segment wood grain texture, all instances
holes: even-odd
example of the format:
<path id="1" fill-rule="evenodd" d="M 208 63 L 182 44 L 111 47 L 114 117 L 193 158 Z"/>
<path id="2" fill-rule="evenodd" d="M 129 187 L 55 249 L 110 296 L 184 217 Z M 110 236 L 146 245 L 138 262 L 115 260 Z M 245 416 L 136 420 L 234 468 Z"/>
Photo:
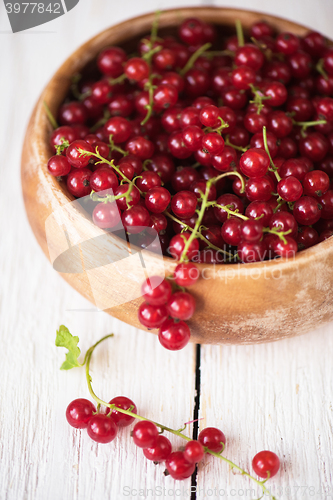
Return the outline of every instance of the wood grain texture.
<path id="1" fill-rule="evenodd" d="M 104 334 L 114 330 L 116 337 L 110 341 L 108 352 L 98 351 L 96 361 L 102 368 L 93 365 L 94 388 L 105 398 L 120 392 L 125 392 L 136 401 L 141 412 L 177 426 L 190 412 L 193 396 L 193 352 L 191 347 L 175 360 L 159 349 L 154 336 L 130 327 L 104 314 L 92 311 L 93 307 L 56 275 L 42 254 L 29 227 L 21 197 L 19 165 L 24 132 L 33 104 L 50 77 L 71 52 L 90 37 L 111 25 L 134 15 L 160 8 L 176 7 L 179 2 L 163 0 L 154 3 L 149 0 L 113 2 L 84 0 L 65 16 L 34 31 L 12 35 L 2 1 L 0 7 L 0 33 L 2 72 L 0 88 L 2 171 L 0 205 L 2 236 L 0 240 L 0 327 L 1 357 L 0 406 L 0 500 L 124 500 L 123 487 L 128 484 L 134 487 L 162 485 L 174 487 L 174 483 L 162 477 L 160 468 L 147 463 L 124 436 L 111 446 L 112 452 L 87 442 L 84 434 L 70 429 L 64 419 L 64 410 L 69 401 L 77 397 L 88 397 L 83 374 L 80 370 L 65 374 L 58 370 L 64 354 L 54 347 L 54 333 L 60 323 L 66 323 L 81 339 L 82 352 Z M 202 409 L 207 425 L 221 426 L 228 439 L 226 455 L 245 466 L 250 466 L 250 458 L 257 451 L 267 446 L 285 455 L 282 472 L 272 483 L 284 489 L 279 500 L 324 500 L 333 498 L 322 490 L 296 490 L 295 486 L 327 486 L 329 494 L 333 492 L 332 465 L 332 325 L 302 337 L 259 346 L 221 347 L 203 346 L 202 383 Z M 278 2 L 271 0 L 233 0 L 233 6 L 268 12 L 288 18 L 319 30 L 332 38 L 333 6 L 331 0 L 282 0 Z M 244 478 L 233 475 L 224 464 L 220 466 L 210 460 L 199 471 L 199 487 L 249 487 Z M 257 497 L 230 492 L 229 498 L 253 499 Z M 196 498 L 219 498 L 200 492 Z M 123 363 L 124 351 L 129 373 L 125 375 Z M 175 497 L 190 500 L 189 492 L 181 494 Z M 183 0 L 181 5 L 199 4 L 191 0 Z M 171 386 L 165 367 L 171 366 Z M 227 1 L 219 0 L 218 5 L 227 5 Z M 140 357 L 145 364 L 137 364 Z"/>
<path id="2" fill-rule="evenodd" d="M 296 255 L 294 260 L 281 259 L 269 262 L 241 265 L 198 265 L 202 276 L 192 288 L 197 302 L 196 314 L 190 322 L 192 342 L 219 344 L 246 344 L 266 342 L 293 336 L 306 332 L 333 319 L 333 240 L 331 239 Z M 89 61 L 94 60 L 101 49 L 108 45 L 128 43 L 148 32 L 155 14 L 146 14 L 109 28 L 84 44 L 71 55 L 51 79 L 38 101 L 29 123 L 25 139 L 22 158 L 22 182 L 24 199 L 29 220 L 36 237 L 44 252 L 49 257 L 50 246 L 56 255 L 67 249 L 64 245 L 64 235 L 54 230 L 46 236 L 46 222 L 52 214 L 68 207 L 73 198 L 68 193 L 65 185 L 50 176 L 47 170 L 47 161 L 52 153 L 49 146 L 50 126 L 42 103 L 46 102 L 55 116 L 69 88 L 72 76 L 83 69 Z M 96 228 L 90 218 L 78 216 L 77 209 L 70 206 L 66 227 L 69 234 L 75 220 L 76 243 L 80 248 L 77 259 L 79 263 L 83 260 L 83 273 L 62 275 L 72 286 L 101 309 L 133 326 L 140 327 L 137 316 L 137 310 L 140 303 L 140 280 L 136 275 L 131 286 L 135 300 L 131 300 L 128 292 L 129 284 L 123 280 L 123 269 L 116 265 L 100 266 L 96 255 L 106 253 L 110 255 L 127 248 L 127 243 L 108 233 L 109 251 L 101 247 L 100 240 L 92 242 L 96 234 Z M 160 17 L 160 29 L 178 26 L 185 17 L 196 15 L 223 28 L 233 27 L 235 18 L 240 19 L 245 29 L 264 16 L 260 13 L 211 7 L 173 9 L 163 12 Z M 307 28 L 284 19 L 267 15 L 266 19 L 279 31 L 292 31 L 300 35 L 307 33 Z M 149 276 L 164 273 L 162 262 L 152 254 L 149 258 Z M 91 251 L 87 259 L 82 259 L 82 244 L 91 241 Z M 174 261 L 165 257 L 165 273 L 170 273 L 174 268 Z M 112 297 L 118 299 L 117 294 L 127 300 L 113 302 Z M 69 269 L 73 259 L 71 255 L 67 260 Z M 224 313 L 223 323 L 219 320 L 222 309 Z M 95 300 L 98 287 L 100 300 Z M 117 283 L 117 288 L 110 287 L 110 283 Z"/>

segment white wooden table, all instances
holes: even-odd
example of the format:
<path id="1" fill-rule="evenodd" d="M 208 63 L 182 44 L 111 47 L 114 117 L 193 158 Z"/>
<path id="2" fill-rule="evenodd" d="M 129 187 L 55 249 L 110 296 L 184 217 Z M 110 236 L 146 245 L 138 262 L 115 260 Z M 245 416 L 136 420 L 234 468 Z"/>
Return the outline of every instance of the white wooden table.
<path id="1" fill-rule="evenodd" d="M 81 338 L 80 345 L 83 352 L 103 335 L 113 331 L 115 335 L 104 348 L 97 349 L 92 364 L 94 389 L 106 401 L 117 395 L 126 395 L 134 400 L 141 414 L 175 428 L 192 419 L 195 393 L 195 345 L 190 345 L 181 352 L 171 353 L 163 349 L 153 335 L 139 331 L 95 310 L 54 272 L 39 248 L 28 225 L 21 196 L 20 179 L 20 153 L 25 127 L 34 103 L 50 76 L 67 56 L 84 41 L 108 26 L 135 15 L 157 9 L 179 6 L 178 1 L 150 0 L 113 2 L 105 0 L 81 0 L 78 6 L 65 16 L 38 28 L 12 35 L 2 2 L 0 8 L 0 31 L 1 75 L 0 84 L 1 156 L 0 323 L 1 355 L 0 410 L 0 500 L 72 500 L 140 498 L 173 498 L 190 499 L 190 480 L 179 483 L 163 476 L 163 466 L 153 466 L 131 442 L 129 431 L 123 430 L 111 445 L 94 445 L 85 433 L 71 429 L 64 418 L 67 403 L 78 397 L 89 397 L 83 369 L 59 372 L 65 353 L 54 346 L 55 330 L 62 322 Z M 267 345 L 234 347 L 202 346 L 201 354 L 200 426 L 221 427 L 227 438 L 226 456 L 250 471 L 253 454 L 263 449 L 272 449 L 282 460 L 281 472 L 269 483 L 279 499 L 319 499 L 333 498 L 333 393 L 332 374 L 333 324 L 304 336 Z M 333 38 L 333 0 L 265 0 L 234 0 L 231 6 L 248 8 L 282 16 L 303 23 Z M 223 462 L 209 458 L 199 465 L 197 479 L 197 493 L 191 498 L 255 498 L 249 490 L 253 486 L 247 479 L 234 474 Z M 181 5 L 196 5 L 197 1 L 183 0 Z M 222 6 L 232 3 L 222 0 L 215 3 Z"/>

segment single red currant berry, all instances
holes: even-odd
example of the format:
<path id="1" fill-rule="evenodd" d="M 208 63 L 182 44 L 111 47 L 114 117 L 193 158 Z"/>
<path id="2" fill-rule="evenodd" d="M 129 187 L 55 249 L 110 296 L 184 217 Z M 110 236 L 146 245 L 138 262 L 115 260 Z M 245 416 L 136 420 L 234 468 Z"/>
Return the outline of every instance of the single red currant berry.
<path id="1" fill-rule="evenodd" d="M 176 266 L 174 273 L 174 277 L 176 284 L 180 286 L 187 287 L 195 284 L 198 279 L 200 275 L 199 270 L 195 264 L 189 262 L 187 263 L 181 263 Z"/>
<path id="2" fill-rule="evenodd" d="M 273 215 L 273 210 L 271 206 L 266 202 L 254 201 L 247 206 L 245 213 L 246 216 L 252 219 L 259 219 L 263 225 L 264 227 L 268 226 L 270 220 Z"/>
<path id="3" fill-rule="evenodd" d="M 232 83 L 235 88 L 242 90 L 246 90 L 250 88 L 250 86 L 254 84 L 256 80 L 256 73 L 254 69 L 247 66 L 238 66 L 233 70 L 232 75 Z"/>
<path id="4" fill-rule="evenodd" d="M 292 33 L 288 32 L 283 32 L 278 35 L 276 39 L 276 47 L 277 51 L 285 55 L 290 55 L 297 51 L 298 50 L 300 46 L 300 42 L 298 37 Z"/>
<path id="5" fill-rule="evenodd" d="M 85 108 L 81 102 L 74 101 L 72 102 L 66 103 L 61 106 L 59 110 L 59 120 L 61 125 L 69 125 L 69 126 L 77 124 L 85 124 L 87 117 L 87 113 Z"/>
<path id="6" fill-rule="evenodd" d="M 252 461 L 252 466 L 254 471 L 259 477 L 267 479 L 272 477 L 276 475 L 280 467 L 280 460 L 276 454 L 268 450 L 264 450 L 255 455 Z"/>
<path id="7" fill-rule="evenodd" d="M 238 255 L 241 261 L 245 263 L 252 263 L 262 261 L 266 258 L 267 252 L 267 248 L 266 244 L 264 240 L 258 242 L 252 243 L 243 241 L 238 245 L 237 250 Z"/>
<path id="8" fill-rule="evenodd" d="M 178 261 L 181 256 L 185 247 L 185 243 L 190 237 L 190 232 L 183 232 L 172 237 L 170 241 L 169 250 L 170 255 Z M 197 255 L 199 248 L 199 244 L 197 239 L 194 239 L 191 243 L 187 251 L 187 255 L 188 259 L 193 259 Z"/>
<path id="9" fill-rule="evenodd" d="M 224 433 L 220 430 L 216 428 L 212 427 L 207 427 L 200 432 L 198 437 L 198 441 L 200 442 L 203 447 L 207 447 L 211 451 L 216 453 L 220 453 L 224 448 L 226 443 L 226 439 Z"/>
<path id="10" fill-rule="evenodd" d="M 204 449 L 202 445 L 199 441 L 193 440 L 187 443 L 185 447 L 184 454 L 184 455 L 188 462 L 193 463 L 197 463 L 201 461 L 203 459 L 204 455 Z"/>
<path id="11" fill-rule="evenodd" d="M 93 190 L 97 192 L 102 191 L 109 189 L 115 191 L 118 186 L 118 181 L 117 177 L 114 172 L 110 167 L 106 166 L 100 166 L 93 172 L 90 178 L 90 185 Z"/>
<path id="12" fill-rule="evenodd" d="M 193 316 L 195 309 L 195 299 L 191 294 L 187 292 L 182 292 L 181 291 L 173 293 L 167 304 L 167 310 L 170 316 L 173 318 L 185 321 L 189 319 Z"/>
<path id="13" fill-rule="evenodd" d="M 298 250 L 298 247 L 296 242 L 293 238 L 288 235 L 286 235 L 285 237 L 284 235 L 285 241 L 278 237 L 275 238 L 272 243 L 272 249 L 275 254 L 275 255 L 286 258 L 293 258 Z"/>
<path id="14" fill-rule="evenodd" d="M 108 203 L 101 202 L 94 208 L 92 217 L 95 225 L 103 229 L 116 227 L 121 221 L 121 217 L 119 209 L 116 202 L 106 202 Z"/>
<path id="15" fill-rule="evenodd" d="M 162 305 L 166 304 L 171 296 L 172 291 L 170 283 L 165 279 L 164 279 L 159 276 L 151 276 L 144 282 L 141 288 L 141 292 L 143 297 L 147 303 L 155 306 Z"/>
<path id="16" fill-rule="evenodd" d="M 308 134 L 300 139 L 299 144 L 299 148 L 301 155 L 306 157 L 315 162 L 318 162 L 324 159 L 328 151 L 329 147 L 329 143 L 326 137 L 322 134 L 317 132 L 313 132 Z"/>
<path id="17" fill-rule="evenodd" d="M 251 68 L 256 71 L 257 71 L 263 66 L 264 62 L 264 56 L 262 52 L 259 48 L 254 45 L 249 44 L 245 44 L 244 46 L 238 48 L 236 52 L 234 62 L 238 67 L 243 65 Z"/>
<path id="18" fill-rule="evenodd" d="M 162 435 L 159 435 L 153 448 L 147 448 L 143 449 L 144 456 L 148 459 L 156 462 L 160 462 L 164 461 L 168 459 L 172 452 L 172 446 L 170 440 Z"/>
<path id="19" fill-rule="evenodd" d="M 244 210 L 244 206 L 240 198 L 235 195 L 226 193 L 228 194 L 221 195 L 216 201 L 218 205 L 226 207 L 227 206 L 230 210 L 234 211 L 238 211 L 238 213 L 243 214 Z M 218 207 L 214 207 L 214 213 L 217 219 L 221 222 L 225 222 L 228 216 L 228 212 L 222 208 Z"/>
<path id="20" fill-rule="evenodd" d="M 205 106 L 201 109 L 199 117 L 201 124 L 205 126 L 206 127 L 211 127 L 213 128 L 219 125 L 220 121 L 218 117 L 219 117 L 219 108 L 215 106 L 210 104 Z"/>
<path id="21" fill-rule="evenodd" d="M 159 331 L 158 336 L 161 345 L 167 349 L 172 351 L 179 350 L 185 347 L 188 343 L 190 339 L 190 330 L 187 324 L 183 321 L 175 322 L 175 319 L 167 319 L 161 327 Z"/>
<path id="22" fill-rule="evenodd" d="M 304 194 L 310 196 L 321 196 L 329 189 L 330 183 L 329 176 L 324 172 L 320 170 L 314 170 L 307 173 L 304 178 L 303 183 Z"/>
<path id="23" fill-rule="evenodd" d="M 153 142 L 146 138 L 142 136 L 137 136 L 128 140 L 125 146 L 125 150 L 129 152 L 132 155 L 137 156 L 141 160 L 145 160 L 153 156 L 154 150 L 154 146 Z"/>
<path id="24" fill-rule="evenodd" d="M 129 138 L 132 133 L 132 125 L 127 119 L 120 116 L 110 118 L 105 124 L 104 127 L 104 132 L 108 138 L 112 134 L 112 139 L 115 144 L 118 144 L 124 142 L 129 139 Z"/>
<path id="25" fill-rule="evenodd" d="M 224 146 L 224 142 L 223 138 L 217 133 L 215 132 L 211 132 L 203 135 L 202 140 L 202 147 L 205 153 L 206 152 L 207 152 L 213 156 L 218 155 L 219 155 L 223 152 Z"/>
<path id="26" fill-rule="evenodd" d="M 168 319 L 168 311 L 164 305 L 154 306 L 150 304 L 144 302 L 144 303 L 140 305 L 138 312 L 138 318 L 141 324 L 150 329 L 155 328 L 160 328 L 164 322 Z"/>
<path id="27" fill-rule="evenodd" d="M 242 222 L 238 217 L 234 217 L 226 220 L 223 224 L 221 230 L 221 235 L 224 241 L 228 244 L 233 246 L 237 246 L 240 244 L 242 237 Z"/>
<path id="28" fill-rule="evenodd" d="M 150 222 L 150 216 L 148 210 L 144 207 L 139 205 L 135 205 L 130 208 L 124 211 L 122 215 L 122 222 L 125 229 L 128 233 L 132 234 L 136 234 L 141 232 L 145 227 L 149 226 Z"/>
<path id="29" fill-rule="evenodd" d="M 280 197 L 284 200 L 288 202 L 293 202 L 297 200 L 302 196 L 303 192 L 303 188 L 301 183 L 296 177 L 290 176 L 279 181 L 277 187 L 277 191 Z"/>
<path id="30" fill-rule="evenodd" d="M 245 188 L 246 195 L 249 201 L 253 202 L 254 201 L 268 201 L 271 197 L 274 190 L 274 184 L 272 179 L 268 175 L 261 177 L 254 177 L 249 179 L 246 184 L 246 190 Z"/>
<path id="31" fill-rule="evenodd" d="M 116 78 L 123 73 L 123 64 L 126 60 L 127 56 L 125 52 L 122 48 L 118 47 L 108 47 L 101 52 L 98 57 L 97 62 L 98 67 L 101 72 L 107 76 L 112 78 Z"/>
<path id="32" fill-rule="evenodd" d="M 172 107 L 177 103 L 178 97 L 178 92 L 176 88 L 172 85 L 168 84 L 161 84 L 157 86 L 153 93 L 153 98 L 154 108 L 157 112 L 167 108 Z"/>
<path id="33" fill-rule="evenodd" d="M 47 167 L 50 174 L 57 177 L 63 176 L 67 175 L 70 171 L 71 169 L 71 165 L 68 161 L 67 158 L 61 155 L 56 155 L 51 157 L 48 161 Z"/>
<path id="34" fill-rule="evenodd" d="M 263 226 L 261 221 L 260 220 L 256 220 L 250 219 L 251 220 L 244 221 L 242 225 L 242 239 L 246 242 L 254 243 L 259 241 L 262 238 L 263 234 Z"/>
<path id="35" fill-rule="evenodd" d="M 188 462 L 183 452 L 179 451 L 171 453 L 171 454 L 166 461 L 166 469 L 169 475 L 174 479 L 179 480 L 183 480 L 190 477 L 193 473 L 195 469 L 195 464 Z"/>
<path id="36" fill-rule="evenodd" d="M 317 200 L 308 196 L 304 196 L 295 202 L 293 210 L 293 214 L 297 222 L 302 225 L 312 225 L 320 219 L 321 215 L 321 211 L 322 205 L 319 204 Z"/>
<path id="37" fill-rule="evenodd" d="M 87 432 L 90 438 L 99 443 L 108 443 L 115 439 L 118 429 L 116 424 L 112 418 L 108 417 L 104 414 L 96 414 L 90 418 L 87 428 Z"/>
<path id="38" fill-rule="evenodd" d="M 299 227 L 297 238 L 298 250 L 302 250 L 303 249 L 308 248 L 318 243 L 319 239 L 319 236 L 317 230 L 313 228 L 308 226 L 303 226 L 305 227 Z"/>
<path id="39" fill-rule="evenodd" d="M 197 205 L 197 197 L 193 192 L 189 191 L 180 191 L 174 195 L 171 202 L 171 209 L 177 217 L 186 218 L 184 219 L 190 218 L 194 215 Z"/>
<path id="40" fill-rule="evenodd" d="M 94 152 L 93 147 L 84 140 L 74 140 L 68 147 L 66 151 L 66 156 L 68 161 L 73 167 L 78 168 L 82 168 L 86 167 L 89 163 L 92 156 L 83 152 L 90 152 L 90 153 Z"/>
<path id="41" fill-rule="evenodd" d="M 147 62 L 143 59 L 138 57 L 133 57 L 127 61 L 124 67 L 124 72 L 130 80 L 139 81 L 149 77 L 149 66 Z"/>
<path id="42" fill-rule="evenodd" d="M 264 176 L 267 172 L 270 164 L 270 160 L 268 155 L 265 150 L 259 148 L 257 149 L 250 149 L 241 156 L 239 165 L 241 170 L 243 174 L 249 177 L 260 177 Z"/>
<path id="43" fill-rule="evenodd" d="M 322 195 L 319 199 L 320 206 L 322 207 L 320 213 L 322 219 L 328 220 L 333 219 L 333 190 L 328 190 L 327 192 Z"/>
<path id="44" fill-rule="evenodd" d="M 79 428 L 86 428 L 90 419 L 96 411 L 95 407 L 89 400 L 81 398 L 82 399 L 77 399 L 71 402 L 68 406 L 66 410 L 66 418 L 68 422 L 72 427 Z"/>
<path id="45" fill-rule="evenodd" d="M 135 445 L 141 448 L 151 448 L 155 446 L 157 441 L 158 435 L 159 437 L 158 429 L 154 423 L 150 421 L 146 420 L 142 421 L 136 423 L 133 429 L 132 434 L 133 440 Z"/>
<path id="46" fill-rule="evenodd" d="M 146 193 L 145 202 L 146 207 L 150 212 L 157 213 L 161 213 L 166 210 L 171 200 L 171 194 L 166 188 L 162 187 L 153 187 Z"/>
<path id="47" fill-rule="evenodd" d="M 72 170 L 68 175 L 67 180 L 67 188 L 70 194 L 78 198 L 87 196 L 91 193 L 90 181 L 89 181 L 92 174 L 91 170 L 87 168 L 83 168 L 79 169 Z"/>
<path id="48" fill-rule="evenodd" d="M 106 415 L 109 415 L 118 427 L 125 427 L 130 425 L 135 419 L 135 417 L 122 413 L 116 409 L 111 410 L 109 408 L 106 412 Z M 117 407 L 127 411 L 129 410 L 133 413 L 137 414 L 137 408 L 133 401 L 126 397 L 122 396 L 118 396 L 109 401 L 109 404 L 115 404 Z M 110 414 L 111 411 L 111 416 Z"/>
<path id="49" fill-rule="evenodd" d="M 178 31 L 180 39 L 185 43 L 189 45 L 194 46 L 204 43 L 205 39 L 205 35 L 204 34 L 205 30 L 204 23 L 202 20 L 192 17 L 194 18 L 188 18 L 184 20 L 180 26 Z"/>

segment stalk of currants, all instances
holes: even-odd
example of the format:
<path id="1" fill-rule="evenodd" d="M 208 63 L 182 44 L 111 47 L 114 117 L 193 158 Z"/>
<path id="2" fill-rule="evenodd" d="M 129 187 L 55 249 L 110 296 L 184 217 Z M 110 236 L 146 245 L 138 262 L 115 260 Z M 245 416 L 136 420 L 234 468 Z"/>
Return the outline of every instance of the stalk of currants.
<path id="1" fill-rule="evenodd" d="M 106 335 L 87 350 L 82 364 L 78 362 L 78 358 L 81 352 L 78 346 L 79 338 L 72 335 L 65 326 L 61 325 L 57 332 L 55 346 L 68 348 L 65 361 L 60 368 L 66 370 L 76 367 L 85 367 L 87 384 L 91 396 L 97 404 L 97 408 L 90 400 L 82 398 L 72 401 L 68 406 L 66 412 L 66 419 L 71 426 L 77 429 L 86 429 L 90 438 L 97 443 L 109 443 L 115 439 L 119 428 L 131 425 L 134 421 L 138 420 L 131 432 L 134 444 L 143 449 L 144 456 L 156 464 L 165 463 L 166 468 L 163 474 L 168 475 L 177 480 L 183 480 L 189 477 L 194 473 L 196 464 L 202 461 L 206 455 L 210 455 L 226 462 L 230 467 L 256 483 L 262 490 L 262 494 L 276 500 L 265 484 L 268 479 L 276 475 L 280 466 L 279 458 L 275 453 L 265 450 L 256 454 L 252 461 L 253 471 L 264 480 L 259 480 L 243 469 L 222 455 L 226 445 L 226 438 L 222 431 L 213 427 L 207 427 L 199 433 L 198 440 L 193 440 L 182 432 L 190 422 L 185 423 L 181 429 L 174 429 L 153 421 L 137 414 L 137 409 L 135 403 L 125 396 L 118 396 L 111 399 L 108 403 L 100 399 L 92 389 L 92 379 L 89 371 L 92 354 L 98 345 L 109 338 L 113 337 L 113 334 Z M 165 431 L 173 434 L 186 441 L 185 449 L 174 450 L 168 438 L 163 435 Z M 103 413 L 100 408 L 105 408 Z"/>

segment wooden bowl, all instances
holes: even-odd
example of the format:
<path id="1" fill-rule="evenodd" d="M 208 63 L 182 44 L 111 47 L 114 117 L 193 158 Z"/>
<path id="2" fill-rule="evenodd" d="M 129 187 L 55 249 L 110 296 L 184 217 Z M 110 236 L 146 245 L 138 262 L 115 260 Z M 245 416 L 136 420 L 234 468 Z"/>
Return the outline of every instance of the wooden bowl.
<path id="1" fill-rule="evenodd" d="M 189 322 L 194 342 L 217 344 L 247 344 L 273 341 L 303 333 L 329 322 L 333 317 L 333 239 L 331 238 L 301 253 L 291 260 L 283 259 L 254 264 L 228 265 L 198 265 L 203 275 L 191 289 L 197 301 L 197 309 L 193 319 Z M 153 13 L 135 18 L 109 28 L 87 42 L 69 57 L 48 83 L 34 109 L 25 137 L 22 160 L 22 182 L 25 205 L 31 227 L 44 253 L 51 261 L 69 247 L 63 234 L 56 230 L 48 232 L 47 242 L 45 223 L 50 224 L 49 216 L 64 209 L 70 221 L 75 220 L 75 232 L 66 236 L 80 252 L 80 243 L 91 239 L 93 252 L 107 252 L 108 247 L 121 254 L 127 248 L 125 242 L 110 234 L 102 245 L 92 242 L 96 234 L 96 226 L 75 207 L 67 214 L 68 203 L 73 199 L 64 186 L 47 172 L 47 162 L 51 154 L 49 143 L 51 128 L 43 106 L 44 100 L 55 115 L 69 89 L 72 75 L 80 71 L 97 56 L 100 50 L 109 45 L 124 45 L 149 33 L 154 17 Z M 235 19 L 240 19 L 245 29 L 258 20 L 265 19 L 279 31 L 290 31 L 301 36 L 307 32 L 307 28 L 280 18 L 254 12 L 223 8 L 203 7 L 174 9 L 162 12 L 159 25 L 162 30 L 178 26 L 185 17 L 194 16 L 223 27 L 227 30 L 234 27 Z M 104 269 L 92 278 L 99 294 L 92 292 L 92 280 L 89 262 L 85 262 L 83 272 L 62 273 L 63 278 L 90 301 L 99 304 L 113 304 L 112 297 L 116 295 L 126 301 L 132 296 L 138 296 L 139 283 L 133 283 L 129 286 L 115 269 Z M 127 303 L 106 307 L 106 312 L 127 323 L 143 329 L 137 318 L 137 311 L 142 299 L 138 298 Z M 151 270 L 161 271 L 161 260 L 152 254 L 150 261 Z M 163 264 L 166 273 L 171 273 L 176 264 L 169 258 L 164 258 Z M 72 264 L 70 254 L 67 264 Z"/>

